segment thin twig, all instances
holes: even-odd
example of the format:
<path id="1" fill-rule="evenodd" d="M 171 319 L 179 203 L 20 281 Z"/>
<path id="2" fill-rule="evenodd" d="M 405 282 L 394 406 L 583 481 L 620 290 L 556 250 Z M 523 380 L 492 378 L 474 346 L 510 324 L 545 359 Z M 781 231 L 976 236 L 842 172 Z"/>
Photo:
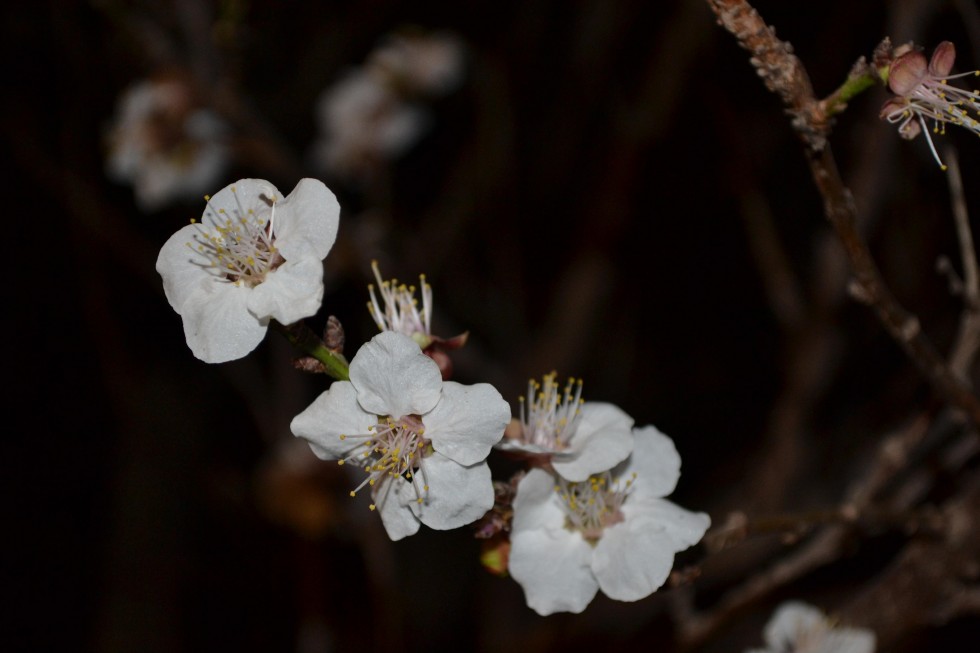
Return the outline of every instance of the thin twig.
<path id="1" fill-rule="evenodd" d="M 977 255 L 970 227 L 969 218 L 957 156 L 954 148 L 948 146 L 943 153 L 948 166 L 947 170 L 953 213 L 963 269 L 962 295 L 964 304 L 956 340 L 949 355 L 949 366 L 958 377 L 968 381 L 969 369 L 980 347 L 980 273 L 978 269 Z"/>

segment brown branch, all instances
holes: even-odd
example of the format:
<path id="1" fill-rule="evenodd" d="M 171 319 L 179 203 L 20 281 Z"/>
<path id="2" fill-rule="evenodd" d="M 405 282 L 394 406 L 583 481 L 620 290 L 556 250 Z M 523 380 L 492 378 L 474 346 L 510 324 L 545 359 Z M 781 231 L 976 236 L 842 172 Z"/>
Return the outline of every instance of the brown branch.
<path id="1" fill-rule="evenodd" d="M 803 140 L 811 172 L 824 201 L 825 214 L 842 242 L 856 278 L 856 287 L 862 298 L 873 308 L 884 326 L 941 396 L 964 411 L 975 423 L 980 424 L 980 401 L 961 380 L 956 377 L 922 331 L 918 319 L 899 304 L 888 289 L 857 226 L 856 209 L 850 192 L 842 182 L 827 141 L 829 126 L 802 63 L 793 55 L 791 46 L 777 39 L 774 33 L 746 0 L 707 0 L 722 24 L 752 54 L 751 61 L 768 89 L 780 96 L 792 118 L 793 127 Z"/>

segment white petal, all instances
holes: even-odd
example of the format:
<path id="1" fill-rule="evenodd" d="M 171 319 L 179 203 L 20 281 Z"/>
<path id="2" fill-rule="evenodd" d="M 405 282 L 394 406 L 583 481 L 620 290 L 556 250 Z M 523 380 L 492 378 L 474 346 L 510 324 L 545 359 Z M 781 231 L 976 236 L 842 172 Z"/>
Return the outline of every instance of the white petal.
<path id="1" fill-rule="evenodd" d="M 250 289 L 229 283 L 210 284 L 186 299 L 181 309 L 185 336 L 189 347 L 197 358 L 210 363 L 218 363 L 242 358 L 253 350 L 263 339 L 267 329 L 267 321 L 258 320 L 247 310 L 247 300 Z"/>
<path id="2" fill-rule="evenodd" d="M 791 601 L 781 604 L 765 627 L 763 633 L 763 637 L 768 646 L 780 650 L 794 648 L 798 637 L 805 632 L 817 629 L 826 628 L 826 621 L 822 612 L 813 606 L 797 601 Z"/>
<path id="3" fill-rule="evenodd" d="M 208 268 L 210 260 L 194 249 L 201 229 L 200 225 L 189 224 L 183 227 L 170 237 L 161 249 L 156 264 L 156 270 L 161 275 L 166 296 L 170 304 L 178 313 L 182 313 L 182 308 L 189 298 L 206 286 L 214 284 L 223 284 L 225 281 Z"/>
<path id="4" fill-rule="evenodd" d="M 554 476 L 540 469 L 536 468 L 530 470 L 519 483 L 513 504 L 514 513 L 512 525 L 512 533 L 540 529 L 562 529 L 565 521 L 565 513 L 556 497 L 556 480 Z"/>
<path id="5" fill-rule="evenodd" d="M 634 448 L 625 470 L 621 471 L 620 476 L 625 476 L 633 472 L 637 474 L 633 487 L 634 498 L 658 498 L 668 496 L 675 488 L 680 475 L 681 459 L 671 439 L 652 426 L 645 427 L 634 429 Z"/>
<path id="6" fill-rule="evenodd" d="M 569 460 L 557 459 L 553 460 L 553 466 L 558 474 L 567 480 L 576 482 L 585 481 L 593 474 L 609 470 L 629 456 L 633 446 L 633 419 L 616 406 L 607 403 L 587 402 L 582 407 L 578 425 L 568 444 L 570 449 L 577 454 Z"/>
<path id="7" fill-rule="evenodd" d="M 309 256 L 320 261 L 326 257 L 335 242 L 339 226 L 340 206 L 335 196 L 320 180 L 305 178 L 300 181 L 289 195 L 276 206 L 276 223 L 274 227 L 277 239 L 276 246 L 287 261 Z"/>
<path id="8" fill-rule="evenodd" d="M 411 485 L 401 477 L 395 477 L 389 479 L 371 493 L 387 533 L 393 542 L 416 533 L 420 527 L 420 521 L 406 505 L 405 497 L 413 493 Z"/>
<path id="9" fill-rule="evenodd" d="M 650 527 L 662 531 L 674 544 L 674 551 L 681 551 L 699 542 L 710 525 L 710 519 L 707 514 L 691 512 L 665 499 L 651 498 L 647 500 L 633 493 L 626 501 L 622 509 L 627 522 L 631 522 L 637 529 Z"/>
<path id="10" fill-rule="evenodd" d="M 273 318 L 285 326 L 316 314 L 320 307 L 324 291 L 322 279 L 323 267 L 321 260 L 314 258 L 307 258 L 294 261 L 287 261 L 277 269 L 267 275 L 265 281 L 254 287 L 248 302 L 248 309 L 259 318 Z"/>
<path id="11" fill-rule="evenodd" d="M 309 407 L 293 418 L 290 428 L 294 435 L 309 440 L 311 447 L 318 457 L 325 460 L 333 460 L 347 457 L 364 440 L 352 438 L 341 439 L 341 435 L 349 436 L 368 433 L 368 428 L 377 422 L 376 416 L 363 411 L 358 404 L 355 390 L 349 382 L 337 381 L 326 391 L 320 394 Z"/>
<path id="12" fill-rule="evenodd" d="M 827 634 L 821 646 L 817 649 L 816 653 L 874 653 L 876 644 L 876 635 L 869 630 L 837 627 Z"/>
<path id="13" fill-rule="evenodd" d="M 654 524 L 633 522 L 627 515 L 627 520 L 606 529 L 594 550 L 592 568 L 604 593 L 611 598 L 623 601 L 634 601 L 646 597 L 662 586 L 672 569 L 676 548 L 674 540 Z"/>
<path id="14" fill-rule="evenodd" d="M 420 488 L 428 484 L 428 492 L 422 491 L 423 503 L 419 504 L 413 489 L 409 505 L 413 513 L 426 525 L 437 530 L 447 530 L 461 527 L 480 518 L 494 506 L 494 494 L 489 466 L 484 462 L 470 466 L 463 466 L 436 452 L 424 459 L 422 468 L 414 477 Z"/>
<path id="15" fill-rule="evenodd" d="M 201 221 L 205 225 L 221 225 L 231 218 L 233 222 L 237 219 L 250 215 L 263 224 L 267 222 L 271 215 L 271 200 L 281 197 L 277 188 L 268 181 L 257 179 L 242 179 L 224 188 L 210 198 Z"/>
<path id="16" fill-rule="evenodd" d="M 543 616 L 558 612 L 581 613 L 596 595 L 599 585 L 589 566 L 593 549 L 578 533 L 563 529 L 551 530 L 540 529 L 512 533 L 508 567 L 509 572 L 524 590 L 528 606 Z"/>
<path id="17" fill-rule="evenodd" d="M 547 447 L 529 443 L 524 443 L 517 439 L 504 438 L 493 446 L 500 451 L 512 452 L 521 454 L 542 455 L 547 455 L 551 461 L 573 458 L 573 454 L 568 453 Z"/>
<path id="18" fill-rule="evenodd" d="M 358 392 L 358 400 L 364 410 L 379 415 L 387 415 L 397 418 L 414 414 L 422 415 L 433 409 L 440 398 L 443 384 L 438 365 L 431 359 L 423 354 L 416 343 L 409 337 L 396 332 L 382 332 L 360 348 L 350 365 L 350 379 Z"/>
<path id="19" fill-rule="evenodd" d="M 430 439 L 435 450 L 463 465 L 471 465 L 486 459 L 493 445 L 501 439 L 511 416 L 510 407 L 495 388 L 487 383 L 466 386 L 453 382 L 443 382 L 442 396 L 433 410 L 423 416 L 426 438 Z"/>

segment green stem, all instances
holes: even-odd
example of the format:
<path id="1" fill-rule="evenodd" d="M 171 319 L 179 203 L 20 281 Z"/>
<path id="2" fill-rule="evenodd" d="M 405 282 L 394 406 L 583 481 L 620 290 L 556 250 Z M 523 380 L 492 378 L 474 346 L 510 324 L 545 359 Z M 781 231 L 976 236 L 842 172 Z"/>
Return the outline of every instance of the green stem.
<path id="1" fill-rule="evenodd" d="M 285 337 L 293 346 L 319 361 L 324 367 L 324 372 L 337 380 L 349 380 L 349 368 L 347 360 L 343 355 L 333 352 L 326 347 L 321 339 L 315 335 L 311 329 L 303 321 L 288 325 L 283 325 L 272 319 L 270 326 Z"/>
<path id="2" fill-rule="evenodd" d="M 836 115 L 844 111 L 848 102 L 861 93 L 880 82 L 882 78 L 871 69 L 866 72 L 851 75 L 839 88 L 821 102 L 826 116 L 828 117 Z"/>

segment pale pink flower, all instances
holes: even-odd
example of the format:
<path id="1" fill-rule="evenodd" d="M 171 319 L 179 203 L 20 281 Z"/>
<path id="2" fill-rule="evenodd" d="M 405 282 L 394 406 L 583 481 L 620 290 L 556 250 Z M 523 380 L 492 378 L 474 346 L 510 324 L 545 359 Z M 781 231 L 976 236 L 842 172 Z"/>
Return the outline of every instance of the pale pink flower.
<path id="1" fill-rule="evenodd" d="M 980 71 L 973 71 L 956 75 L 950 75 L 955 59 L 955 48 L 952 42 L 945 41 L 939 44 L 928 62 L 920 51 L 912 49 L 898 56 L 890 66 L 888 74 L 888 87 L 898 96 L 889 100 L 881 108 L 880 117 L 892 124 L 897 124 L 901 137 L 911 140 L 923 132 L 934 158 L 945 171 L 946 167 L 942 162 L 929 133 L 928 121 L 932 121 L 932 131 L 936 134 L 943 134 L 947 124 L 962 127 L 980 136 L 980 93 L 976 90 L 967 90 L 948 85 L 948 80 L 971 76 L 980 76 Z"/>

